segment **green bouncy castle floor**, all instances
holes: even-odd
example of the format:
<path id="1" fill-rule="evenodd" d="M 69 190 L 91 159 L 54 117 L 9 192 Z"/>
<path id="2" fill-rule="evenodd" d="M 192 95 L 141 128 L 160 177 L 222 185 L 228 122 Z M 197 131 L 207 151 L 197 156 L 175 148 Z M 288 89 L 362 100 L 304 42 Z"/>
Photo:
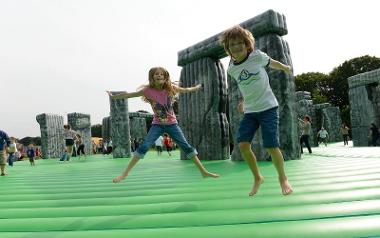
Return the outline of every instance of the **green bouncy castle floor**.
<path id="1" fill-rule="evenodd" d="M 247 197 L 253 180 L 244 162 L 221 161 L 208 161 L 203 163 L 211 171 L 220 173 L 221 177 L 217 179 L 203 179 L 190 161 L 182 161 L 178 159 L 178 151 L 170 158 L 164 153 L 159 159 L 153 151 L 144 160 L 139 162 L 128 178 L 120 184 L 112 184 L 111 180 L 124 169 L 129 159 L 112 159 L 108 156 L 93 156 L 84 161 L 79 161 L 74 158 L 72 162 L 61 164 L 54 159 L 48 160 L 38 160 L 35 167 L 30 167 L 28 161 L 16 162 L 14 168 L 8 168 L 8 176 L 0 178 L 0 238 L 112 238 L 121 237 L 177 238 L 286 237 L 373 237 L 380 236 L 380 148 L 363 148 L 343 147 L 340 143 L 314 149 L 313 155 L 304 154 L 303 159 L 285 162 L 288 177 L 295 191 L 292 195 L 285 197 L 281 195 L 275 170 L 270 162 L 260 162 L 260 168 L 266 180 L 256 197 Z"/>

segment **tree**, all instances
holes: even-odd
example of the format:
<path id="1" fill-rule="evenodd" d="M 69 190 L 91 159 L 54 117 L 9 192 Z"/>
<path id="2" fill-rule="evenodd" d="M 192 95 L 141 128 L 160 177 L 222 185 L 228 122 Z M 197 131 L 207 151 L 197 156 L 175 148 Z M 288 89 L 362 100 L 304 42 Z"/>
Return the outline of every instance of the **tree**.
<path id="1" fill-rule="evenodd" d="M 347 61 L 335 68 L 327 75 L 318 72 L 304 73 L 295 77 L 296 91 L 307 91 L 311 92 L 313 103 L 321 103 L 328 102 L 335 106 L 339 107 L 341 112 L 341 117 L 344 122 L 350 124 L 350 108 L 348 94 L 349 90 L 348 83 L 348 78 L 355 75 L 380 68 L 380 58 L 366 55 L 359 57 Z"/>
<path id="2" fill-rule="evenodd" d="M 311 73 L 306 73 L 295 76 L 295 79 L 296 91 L 307 91 L 311 93 L 312 99 L 315 104 L 323 103 L 328 102 L 328 92 L 332 90 L 329 86 L 328 81 L 328 75 L 322 73 L 316 72 L 309 72 Z"/>
<path id="3" fill-rule="evenodd" d="M 332 70 L 329 75 L 329 85 L 333 90 L 329 91 L 328 96 L 329 100 L 334 106 L 338 106 L 342 110 L 344 108 L 349 106 L 349 102 L 348 93 L 349 89 L 348 84 L 348 78 L 355 75 L 366 72 L 374 70 L 380 68 L 380 58 L 372 56 L 365 55 L 365 56 L 358 57 L 347 61 Z"/>
<path id="4" fill-rule="evenodd" d="M 96 125 L 92 125 L 91 128 L 91 136 L 94 137 L 102 137 L 102 125 L 100 124 L 94 124 Z"/>
<path id="5" fill-rule="evenodd" d="M 23 138 L 18 140 L 18 142 L 24 145 L 24 146 L 28 146 L 29 144 L 33 144 L 37 146 L 41 146 L 41 137 L 25 137 Z"/>

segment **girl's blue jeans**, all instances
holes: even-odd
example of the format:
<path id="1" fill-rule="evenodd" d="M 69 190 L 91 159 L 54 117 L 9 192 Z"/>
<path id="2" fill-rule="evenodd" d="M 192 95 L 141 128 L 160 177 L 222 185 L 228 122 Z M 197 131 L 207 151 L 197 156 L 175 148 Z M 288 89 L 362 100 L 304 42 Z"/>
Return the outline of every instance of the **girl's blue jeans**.
<path id="1" fill-rule="evenodd" d="M 135 157 L 142 159 L 152 144 L 156 141 L 158 137 L 164 133 L 167 133 L 172 139 L 183 151 L 188 159 L 193 157 L 198 154 L 195 148 L 190 145 L 185 138 L 183 133 L 178 124 L 165 125 L 153 124 L 150 129 L 144 141 L 137 149 L 134 154 Z"/>

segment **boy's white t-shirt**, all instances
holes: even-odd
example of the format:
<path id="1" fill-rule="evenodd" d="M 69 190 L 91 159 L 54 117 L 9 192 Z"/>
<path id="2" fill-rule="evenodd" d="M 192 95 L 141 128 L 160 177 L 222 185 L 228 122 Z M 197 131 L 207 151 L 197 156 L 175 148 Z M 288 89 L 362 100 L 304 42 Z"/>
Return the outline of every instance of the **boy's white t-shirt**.
<path id="1" fill-rule="evenodd" d="M 259 112 L 264 111 L 278 106 L 277 100 L 270 86 L 269 82 L 269 78 L 267 73 L 264 68 L 270 63 L 270 57 L 264 53 L 259 50 L 255 50 L 243 61 L 237 64 L 233 63 L 229 65 L 227 72 L 233 79 L 235 79 L 242 94 L 244 99 L 244 113 Z"/>

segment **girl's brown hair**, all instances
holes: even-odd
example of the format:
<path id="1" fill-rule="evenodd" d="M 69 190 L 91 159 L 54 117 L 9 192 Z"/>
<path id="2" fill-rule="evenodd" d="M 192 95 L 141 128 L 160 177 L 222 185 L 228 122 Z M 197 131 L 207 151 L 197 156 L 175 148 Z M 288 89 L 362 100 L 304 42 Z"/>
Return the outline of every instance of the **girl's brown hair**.
<path id="1" fill-rule="evenodd" d="M 229 44 L 232 38 L 233 39 L 243 39 L 248 51 L 250 54 L 254 49 L 255 40 L 251 32 L 245 29 L 238 25 L 231 28 L 222 33 L 222 34 L 219 38 L 220 43 L 222 44 L 226 53 L 231 56 L 231 53 L 229 48 Z"/>
<path id="2" fill-rule="evenodd" d="M 153 76 L 154 76 L 155 72 L 159 70 L 163 72 L 165 81 L 162 88 L 168 92 L 169 96 L 175 97 L 176 93 L 177 93 L 174 87 L 173 88 L 173 84 L 171 81 L 169 72 L 164 68 L 162 67 L 154 67 L 149 70 L 149 76 L 148 81 L 149 79 L 149 84 L 142 87 L 146 87 L 155 88 L 155 84 Z M 143 100 L 147 102 L 151 102 L 144 96 L 143 95 Z"/>

